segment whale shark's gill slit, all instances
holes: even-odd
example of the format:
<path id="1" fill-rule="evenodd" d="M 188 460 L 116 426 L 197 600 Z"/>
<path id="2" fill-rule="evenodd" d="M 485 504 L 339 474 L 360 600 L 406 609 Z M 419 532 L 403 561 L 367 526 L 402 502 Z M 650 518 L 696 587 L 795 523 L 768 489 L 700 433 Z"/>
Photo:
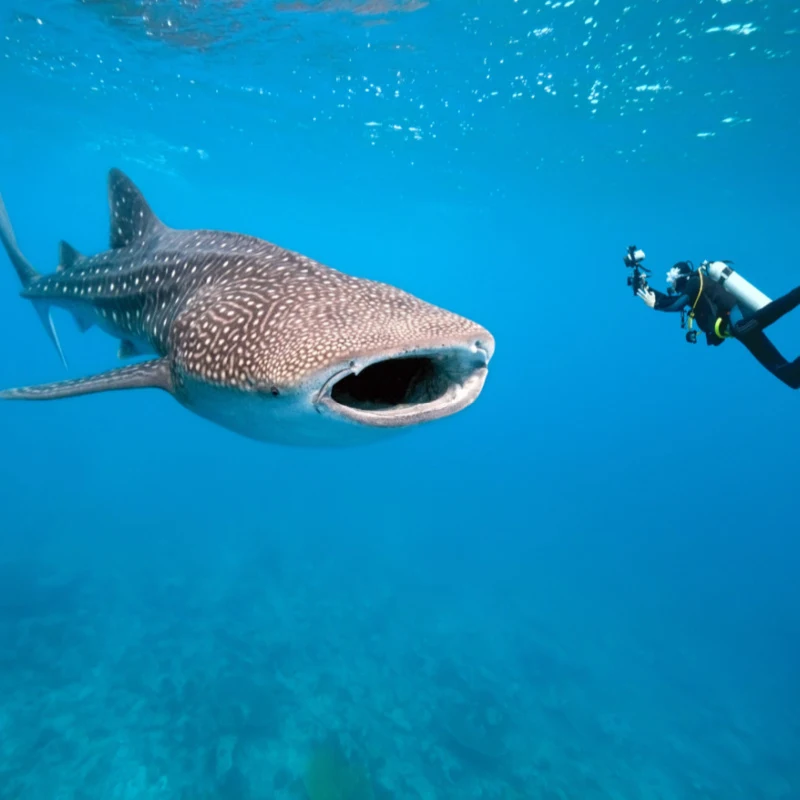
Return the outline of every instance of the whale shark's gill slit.
<path id="1" fill-rule="evenodd" d="M 340 405 L 357 410 L 378 412 L 417 405 L 434 403 L 443 398 L 462 382 L 472 371 L 473 367 L 455 355 L 441 356 L 414 356 L 393 358 L 376 362 L 366 367 L 358 374 L 350 374 L 335 383 L 331 390 L 331 399 Z"/>

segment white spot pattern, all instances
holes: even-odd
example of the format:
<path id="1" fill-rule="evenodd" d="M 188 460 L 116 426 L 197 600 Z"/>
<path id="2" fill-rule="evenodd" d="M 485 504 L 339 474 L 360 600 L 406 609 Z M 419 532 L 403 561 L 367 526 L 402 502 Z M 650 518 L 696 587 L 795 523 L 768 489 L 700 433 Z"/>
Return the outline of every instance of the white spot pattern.
<path id="1" fill-rule="evenodd" d="M 288 390 L 301 385 L 310 375 L 363 354 L 428 345 L 442 345 L 456 338 L 489 336 L 483 328 L 464 318 L 427 303 L 395 287 L 350 276 L 268 242 L 248 236 L 218 231 L 166 229 L 155 217 L 137 188 L 122 174 L 112 170 L 110 184 L 112 223 L 112 250 L 78 259 L 70 269 L 41 278 L 25 293 L 31 297 L 60 297 L 56 303 L 95 314 L 103 329 L 125 341 L 147 341 L 158 355 L 171 355 L 175 369 L 211 383 L 249 390 Z"/>

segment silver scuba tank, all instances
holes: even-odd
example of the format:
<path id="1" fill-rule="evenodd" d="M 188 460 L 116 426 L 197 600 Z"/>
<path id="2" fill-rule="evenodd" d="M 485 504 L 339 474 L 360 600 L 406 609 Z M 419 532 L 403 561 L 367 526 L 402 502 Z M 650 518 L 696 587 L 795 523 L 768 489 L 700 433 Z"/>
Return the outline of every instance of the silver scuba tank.
<path id="1" fill-rule="evenodd" d="M 770 303 L 771 299 L 759 290 L 723 261 L 716 261 L 712 262 L 704 262 L 703 266 L 707 275 L 726 289 L 735 297 L 743 311 L 754 312 Z"/>

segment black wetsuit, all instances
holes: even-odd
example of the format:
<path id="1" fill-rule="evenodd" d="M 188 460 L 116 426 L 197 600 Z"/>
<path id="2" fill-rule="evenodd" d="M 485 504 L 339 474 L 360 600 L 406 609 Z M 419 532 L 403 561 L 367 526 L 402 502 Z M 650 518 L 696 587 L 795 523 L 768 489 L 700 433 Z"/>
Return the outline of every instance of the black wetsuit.
<path id="1" fill-rule="evenodd" d="M 715 323 L 720 316 L 726 323 L 737 304 L 736 298 L 723 287 L 706 276 L 703 276 L 702 292 L 694 308 L 695 320 L 699 329 L 706 334 L 707 345 L 720 345 L 725 339 L 715 334 Z M 695 273 L 687 279 L 678 294 L 668 295 L 652 289 L 656 296 L 655 310 L 668 311 L 680 311 L 686 307 L 692 307 L 701 288 L 701 278 Z"/>
<path id="2" fill-rule="evenodd" d="M 726 335 L 739 340 L 765 368 L 792 389 L 800 389 L 800 357 L 788 363 L 763 331 L 769 326 L 800 304 L 800 286 L 758 310 L 744 315 L 733 294 L 707 276 L 703 276 L 702 293 L 700 277 L 695 273 L 687 279 L 677 295 L 668 295 L 653 289 L 656 298 L 654 309 L 664 311 L 679 311 L 687 307 L 691 308 L 700 292 L 694 311 L 697 327 L 706 334 L 707 345 L 720 345 Z M 724 336 L 716 335 L 715 324 L 721 319 L 719 330 Z"/>

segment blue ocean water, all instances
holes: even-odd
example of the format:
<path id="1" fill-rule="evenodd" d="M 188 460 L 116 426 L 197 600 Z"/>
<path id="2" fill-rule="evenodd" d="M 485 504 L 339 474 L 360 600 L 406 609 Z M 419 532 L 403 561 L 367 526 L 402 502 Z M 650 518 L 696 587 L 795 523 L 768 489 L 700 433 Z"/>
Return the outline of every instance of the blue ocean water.
<path id="1" fill-rule="evenodd" d="M 795 800 L 800 794 L 800 608 L 797 497 L 800 396 L 776 380 L 737 343 L 687 345 L 677 315 L 654 314 L 632 295 L 622 258 L 629 244 L 644 247 L 657 289 L 676 260 L 725 259 L 773 299 L 798 285 L 800 8 L 790 1 L 300 0 L 1 0 L 0 5 L 0 187 L 22 249 L 39 270 L 53 271 L 60 238 L 89 254 L 108 247 L 107 171 L 119 166 L 140 186 L 159 217 L 174 227 L 208 227 L 252 233 L 356 275 L 391 283 L 485 324 L 498 343 L 483 394 L 464 412 L 367 447 L 339 450 L 281 447 L 249 441 L 194 416 L 159 392 L 113 393 L 51 403 L 0 404 L 0 800 L 166 799 L 203 800 L 519 799 L 544 800 Z M 117 343 L 95 329 L 82 334 L 64 311 L 53 314 L 69 362 L 66 374 L 4 256 L 0 273 L 0 388 L 91 374 L 116 365 Z M 769 331 L 789 360 L 800 355 L 799 310 Z"/>

